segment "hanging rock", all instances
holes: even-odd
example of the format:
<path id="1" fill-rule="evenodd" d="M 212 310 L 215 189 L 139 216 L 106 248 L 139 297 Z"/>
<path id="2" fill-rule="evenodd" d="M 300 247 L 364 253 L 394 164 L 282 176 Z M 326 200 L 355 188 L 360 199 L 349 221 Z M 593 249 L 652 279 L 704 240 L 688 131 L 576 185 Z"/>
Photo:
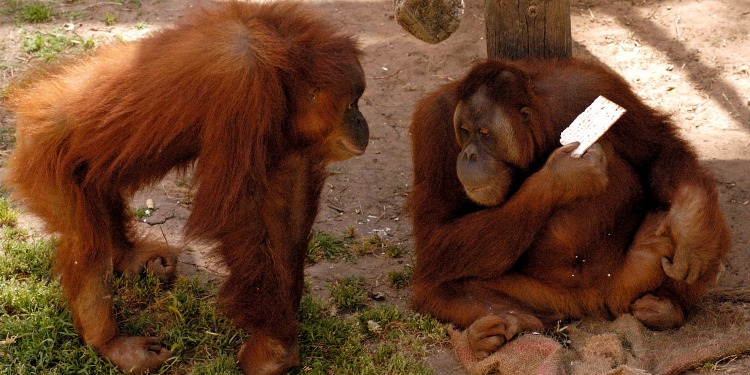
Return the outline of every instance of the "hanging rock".
<path id="1" fill-rule="evenodd" d="M 436 44 L 448 38 L 452 33 L 456 31 L 460 23 L 460 18 L 463 14 L 464 10 L 464 4 L 463 0 L 395 0 L 395 17 L 397 22 L 407 31 L 419 39 L 428 43 Z"/>

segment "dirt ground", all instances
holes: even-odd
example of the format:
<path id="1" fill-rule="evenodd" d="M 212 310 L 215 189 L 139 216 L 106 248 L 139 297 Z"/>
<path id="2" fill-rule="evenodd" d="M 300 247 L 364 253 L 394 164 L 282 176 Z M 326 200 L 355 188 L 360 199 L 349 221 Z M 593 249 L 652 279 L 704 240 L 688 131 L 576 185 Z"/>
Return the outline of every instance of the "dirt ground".
<path id="1" fill-rule="evenodd" d="M 750 286 L 750 66 L 750 0 L 572 0 L 572 27 L 575 56 L 599 60 L 617 70 L 646 102 L 672 115 L 684 136 L 696 147 L 704 164 L 715 173 L 721 203 L 734 234 L 734 247 L 719 285 L 726 287 Z M 353 227 L 360 238 L 376 234 L 411 249 L 411 224 L 401 207 L 411 188 L 411 165 L 409 124 L 414 102 L 439 85 L 460 78 L 472 63 L 486 57 L 483 6 L 479 0 L 468 0 L 459 30 L 439 45 L 430 45 L 415 39 L 394 22 L 393 1 L 353 0 L 349 1 L 310 1 L 334 23 L 357 35 L 366 54 L 363 60 L 368 86 L 360 106 L 370 125 L 371 139 L 365 155 L 333 165 L 325 190 L 315 229 L 339 235 Z M 82 11 L 85 16 L 71 24 L 63 16 L 50 23 L 31 25 L 4 20 L 0 25 L 0 83 L 3 87 L 12 77 L 27 69 L 28 59 L 19 47 L 22 35 L 18 30 L 58 30 L 65 27 L 82 36 L 102 40 L 119 38 L 134 39 L 168 24 L 192 3 L 185 0 L 144 0 L 141 5 L 135 2 L 111 2 L 78 1 L 56 5 L 57 9 Z M 139 194 L 132 205 L 144 207 L 146 198 L 151 198 L 160 209 L 141 226 L 145 235 L 166 239 L 173 244 L 180 244 L 180 230 L 189 212 L 189 193 L 179 177 L 169 177 L 158 185 Z M 307 268 L 307 276 L 318 293 L 324 294 L 326 282 L 347 275 L 364 275 L 373 289 L 386 294 L 386 302 L 406 306 L 409 291 L 396 291 L 384 285 L 384 277 L 390 270 L 403 268 L 411 262 L 411 258 L 391 259 L 384 256 L 365 256 L 357 262 L 320 263 Z M 185 273 L 200 271 L 211 277 L 221 277 L 221 266 L 207 255 L 207 248 L 197 247 L 182 254 L 180 268 Z M 429 360 L 439 374 L 461 374 L 448 348 Z M 750 359 L 740 357 L 715 373 L 750 373 Z M 102 20 L 107 11 L 117 17 L 117 23 L 108 27 Z M 12 127 L 10 116 L 0 110 L 0 126 Z M 8 149 L 1 151 L 0 157 L 7 157 Z"/>

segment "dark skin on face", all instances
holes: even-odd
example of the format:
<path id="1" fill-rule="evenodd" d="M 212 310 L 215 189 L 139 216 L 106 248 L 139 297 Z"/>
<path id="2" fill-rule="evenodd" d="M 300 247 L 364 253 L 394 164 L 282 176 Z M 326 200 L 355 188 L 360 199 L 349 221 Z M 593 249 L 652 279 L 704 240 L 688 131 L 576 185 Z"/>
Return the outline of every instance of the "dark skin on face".
<path id="1" fill-rule="evenodd" d="M 459 102 L 454 115 L 454 125 L 457 141 L 462 149 L 457 158 L 456 168 L 458 177 L 468 196 L 474 202 L 483 206 L 492 206 L 502 203 L 511 190 L 514 175 L 527 166 L 521 165 L 520 155 L 512 122 L 506 111 L 488 98 L 482 89 L 466 102 Z M 524 122 L 530 114 L 529 108 L 523 108 Z"/>
<path id="2" fill-rule="evenodd" d="M 519 181 L 527 176 L 531 167 L 523 152 L 524 133 L 529 125 L 532 114 L 531 108 L 523 105 L 517 112 L 504 107 L 488 98 L 484 88 L 481 88 L 467 100 L 458 103 L 454 115 L 454 125 L 457 141 L 461 148 L 456 165 L 457 176 L 469 198 L 478 205 L 488 207 L 500 205 L 511 195 Z M 579 145 L 575 143 L 559 148 L 549 159 L 545 166 L 551 170 L 564 170 L 566 175 L 570 175 L 572 171 L 593 169 L 599 175 L 597 179 L 607 180 L 602 171 L 606 168 L 606 158 L 599 144 L 595 144 L 580 158 L 564 157 Z"/>
<path id="3" fill-rule="evenodd" d="M 327 146 L 330 151 L 329 160 L 344 160 L 351 157 L 361 155 L 364 153 L 369 141 L 369 129 L 367 121 L 359 110 L 358 103 L 365 89 L 366 84 L 363 70 L 359 64 L 355 64 L 349 73 L 350 81 L 349 87 L 351 91 L 345 95 L 341 102 L 347 105 L 343 109 L 342 122 L 332 133 L 326 141 Z"/>

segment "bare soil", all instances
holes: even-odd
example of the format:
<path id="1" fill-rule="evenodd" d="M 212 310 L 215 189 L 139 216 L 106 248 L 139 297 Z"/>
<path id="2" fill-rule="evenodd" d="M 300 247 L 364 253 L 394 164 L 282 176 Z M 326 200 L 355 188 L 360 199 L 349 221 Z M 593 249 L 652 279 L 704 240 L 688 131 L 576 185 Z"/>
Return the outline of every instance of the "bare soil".
<path id="1" fill-rule="evenodd" d="M 719 285 L 723 287 L 750 287 L 750 59 L 750 0 L 572 0 L 572 25 L 575 56 L 599 60 L 622 74 L 647 103 L 671 114 L 685 137 L 694 145 L 706 166 L 715 173 L 721 204 L 734 233 L 734 247 Z M 483 3 L 469 0 L 459 28 L 448 40 L 436 45 L 425 44 L 408 34 L 394 21 L 393 1 L 309 1 L 334 23 L 357 35 L 365 52 L 363 64 L 369 83 L 360 106 L 370 125 L 372 139 L 365 155 L 333 165 L 314 229 L 338 235 L 353 227 L 358 237 L 378 235 L 411 249 L 411 224 L 401 208 L 411 188 L 411 165 L 409 124 L 414 102 L 440 85 L 460 78 L 472 63 L 486 57 Z M 82 0 L 54 5 L 59 14 L 53 22 L 33 25 L 16 23 L 8 17 L 0 18 L 0 86 L 5 86 L 13 76 L 27 69 L 30 61 L 20 47 L 23 35 L 18 30 L 60 30 L 66 26 L 79 35 L 99 40 L 136 38 L 169 24 L 192 4 L 186 0 L 151 0 L 117 3 Z M 315 293 L 325 297 L 327 282 L 346 275 L 366 276 L 370 289 L 386 294 L 385 303 L 408 306 L 408 291 L 389 288 L 383 280 L 389 271 L 404 268 L 412 262 L 410 256 L 398 259 L 376 255 L 360 257 L 357 262 L 321 262 L 306 269 Z M 138 194 L 132 206 L 145 206 L 146 199 L 151 198 L 159 209 L 140 226 L 145 235 L 165 239 L 174 245 L 181 242 L 180 231 L 189 213 L 190 192 L 181 176 L 170 176 L 159 184 Z M 185 273 L 199 272 L 209 277 L 221 277 L 222 266 L 208 255 L 209 246 L 193 246 L 181 256 L 180 270 Z M 438 374 L 462 374 L 447 347 L 429 359 Z M 750 373 L 750 359 L 742 356 L 707 373 Z M 0 109 L 0 127 L 12 127 L 11 117 Z M 102 22 L 106 13 L 116 16 L 117 22 L 109 27 Z M 62 13 L 77 10 L 82 16 L 70 22 Z M 8 147 L 0 147 L 0 158 L 7 157 Z"/>

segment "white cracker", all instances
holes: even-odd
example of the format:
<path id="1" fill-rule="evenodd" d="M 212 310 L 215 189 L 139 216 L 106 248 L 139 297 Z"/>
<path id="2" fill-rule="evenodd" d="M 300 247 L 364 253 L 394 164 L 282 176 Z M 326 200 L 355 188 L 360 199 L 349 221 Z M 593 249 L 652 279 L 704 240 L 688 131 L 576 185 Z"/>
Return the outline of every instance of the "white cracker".
<path id="1" fill-rule="evenodd" d="M 593 103 L 572 122 L 570 126 L 561 133 L 560 141 L 562 145 L 578 142 L 581 144 L 570 154 L 577 158 L 584 154 L 587 149 L 593 144 L 625 113 L 625 109 L 603 97 L 599 96 Z"/>

